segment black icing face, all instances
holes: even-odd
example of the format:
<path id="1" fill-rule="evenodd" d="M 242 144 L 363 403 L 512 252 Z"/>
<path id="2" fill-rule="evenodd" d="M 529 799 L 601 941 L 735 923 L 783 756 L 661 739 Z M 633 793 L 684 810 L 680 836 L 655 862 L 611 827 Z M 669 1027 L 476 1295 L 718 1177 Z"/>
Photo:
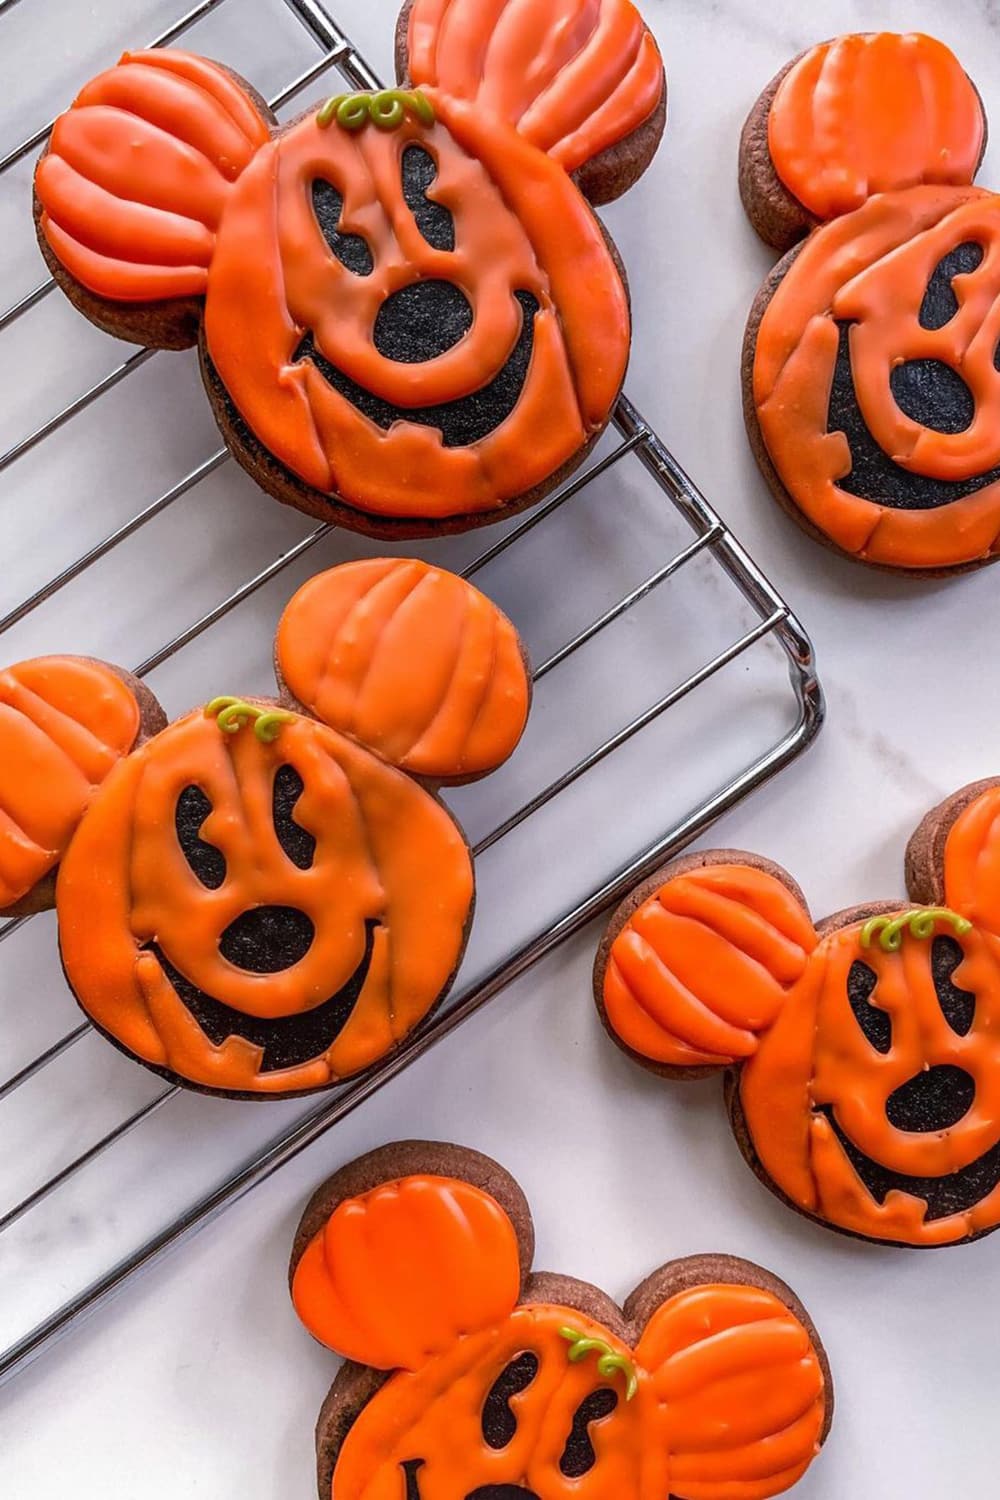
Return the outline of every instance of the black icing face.
<path id="1" fill-rule="evenodd" d="M 843 432 L 851 449 L 851 472 L 836 481 L 840 490 L 893 509 L 917 511 L 942 508 L 974 494 L 1000 480 L 1000 465 L 962 479 L 941 479 L 898 464 L 872 433 L 860 406 L 852 352 L 852 321 L 838 320 L 839 343 L 829 405 L 828 432 Z M 902 359 L 888 367 L 890 397 L 904 417 L 930 432 L 956 437 L 969 432 L 976 418 L 976 401 L 960 369 L 936 357 Z M 924 292 L 918 315 L 919 328 L 930 334 L 947 328 L 961 312 L 954 284 L 957 277 L 973 276 L 983 266 L 984 250 L 980 244 L 966 240 L 940 259 Z M 994 367 L 1000 373 L 1000 328 L 991 355 Z"/>
<path id="2" fill-rule="evenodd" d="M 383 431 L 400 420 L 438 429 L 445 448 L 470 446 L 486 437 L 510 415 L 522 395 L 534 346 L 534 320 L 540 304 L 531 292 L 516 289 L 510 292 L 520 308 L 520 333 L 504 364 L 484 384 L 451 401 L 401 406 L 351 377 L 336 363 L 335 350 L 320 348 L 313 330 L 306 329 L 293 355 L 293 363 L 309 360 L 332 388 Z M 461 285 L 440 275 L 440 259 L 433 275 L 414 263 L 411 280 L 391 291 L 382 300 L 373 324 L 372 345 L 383 358 L 404 365 L 424 365 L 443 357 L 471 334 L 476 313 Z M 405 147 L 400 160 L 401 196 L 424 245 L 446 256 L 456 251 L 455 222 L 448 208 L 427 195 L 437 176 L 436 162 L 425 147 L 412 143 Z M 342 229 L 343 195 L 332 182 L 318 177 L 312 184 L 313 211 L 331 254 L 356 278 L 370 278 L 377 268 L 372 248 L 362 236 Z"/>
<path id="3" fill-rule="evenodd" d="M 218 1047 L 231 1037 L 240 1037 L 263 1051 L 258 1071 L 265 1073 L 299 1066 L 323 1056 L 347 1024 L 368 976 L 379 922 L 370 918 L 365 924 L 366 940 L 362 957 L 350 979 L 326 999 L 298 1013 L 267 1018 L 248 1014 L 206 992 L 185 975 L 181 958 L 169 956 L 155 939 L 144 944 L 144 950 L 154 954 L 181 1002 L 210 1041 Z M 287 902 L 251 905 L 226 925 L 217 941 L 220 960 L 242 974 L 280 975 L 307 959 L 315 938 L 315 924 L 305 912 Z M 201 835 L 213 808 L 201 787 L 191 784 L 181 791 L 174 810 L 177 842 L 192 873 L 207 891 L 220 890 L 228 875 L 225 858 L 219 849 Z M 289 863 L 303 873 L 313 868 L 317 839 L 295 819 L 296 806 L 304 791 L 302 779 L 292 765 L 283 765 L 274 776 L 271 812 L 274 836 Z"/>
<path id="4" fill-rule="evenodd" d="M 522 1402 L 529 1402 L 540 1368 L 540 1356 L 529 1350 L 513 1357 L 489 1387 L 481 1411 L 481 1435 L 483 1444 L 492 1455 L 502 1455 L 514 1442 L 519 1430 L 519 1411 L 525 1411 Z M 619 1406 L 619 1392 L 609 1385 L 600 1385 L 584 1396 L 573 1413 L 558 1464 L 558 1476 L 551 1494 L 572 1495 L 575 1485 L 594 1469 L 597 1459 L 593 1438 L 593 1426 L 610 1418 Z M 471 1485 L 456 1500 L 541 1500 L 536 1491 L 521 1483 L 493 1482 Z M 401 1500 L 421 1500 L 420 1471 L 428 1460 L 417 1458 L 402 1463 Z M 470 1454 L 470 1467 L 475 1467 L 475 1456 Z M 537 1414 L 528 1420 L 537 1420 Z"/>
<path id="5" fill-rule="evenodd" d="M 839 1122 L 835 1105 L 823 1104 L 815 1110 L 827 1118 L 849 1162 L 872 1198 L 882 1206 L 891 1192 L 903 1192 L 926 1203 L 926 1223 L 970 1211 L 1000 1184 L 1000 1143 L 962 1169 L 938 1176 L 914 1175 L 892 1169 L 868 1155 L 850 1137 Z M 943 1136 L 959 1127 L 976 1102 L 976 1084 L 972 1074 L 958 1064 L 923 1058 L 906 1080 L 894 1088 L 884 1100 L 885 1121 L 895 1130 L 911 1136 Z M 968 1037 L 975 1019 L 976 996 L 956 984 L 954 974 L 963 961 L 963 951 L 956 939 L 941 933 L 932 940 L 930 952 L 930 977 L 947 1034 Z M 847 978 L 847 999 L 859 1029 L 875 1058 L 888 1058 L 894 1046 L 893 1025 L 889 1012 L 878 1005 L 879 975 L 871 965 L 860 958 L 852 963 Z"/>

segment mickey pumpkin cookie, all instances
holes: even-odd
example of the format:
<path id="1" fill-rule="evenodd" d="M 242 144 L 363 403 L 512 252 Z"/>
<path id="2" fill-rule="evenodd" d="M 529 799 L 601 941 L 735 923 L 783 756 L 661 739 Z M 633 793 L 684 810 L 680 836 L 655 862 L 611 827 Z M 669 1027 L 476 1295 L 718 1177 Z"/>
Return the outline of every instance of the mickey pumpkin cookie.
<path id="1" fill-rule="evenodd" d="M 597 957 L 594 988 L 598 1007 L 611 1036 L 636 1059 L 672 1079 L 723 1072 L 731 1124 L 745 1158 L 761 1180 L 791 1207 L 835 1229 L 880 1242 L 919 1247 L 963 1244 L 1000 1225 L 1000 781 L 991 779 L 956 793 L 927 817 L 907 846 L 906 877 L 911 903 L 867 902 L 814 925 L 801 892 L 785 871 L 758 856 L 715 850 L 680 859 L 645 884 L 615 913 Z"/>
<path id="2" fill-rule="evenodd" d="M 127 671 L 88 657 L 52 656 L 23 661 L 0 671 L 0 916 L 17 917 L 42 911 L 54 905 L 55 872 L 72 836 L 94 793 L 120 759 L 138 748 L 167 721 L 151 691 Z"/>
<path id="3" fill-rule="evenodd" d="M 579 464 L 608 422 L 624 376 L 631 336 L 627 293 L 617 252 L 590 207 L 624 193 L 650 162 L 665 124 L 665 82 L 657 46 L 629 0 L 408 0 L 396 32 L 399 89 L 335 96 L 282 127 L 252 87 L 221 64 L 170 48 L 131 53 L 87 85 L 57 122 L 35 177 L 38 241 L 57 281 L 92 322 L 118 336 L 169 349 L 199 343 L 204 379 L 218 422 L 235 457 L 267 491 L 308 513 L 376 536 L 413 537 L 495 521 L 539 499 Z"/>
<path id="4" fill-rule="evenodd" d="M 747 213 L 762 237 L 786 254 L 765 282 L 751 311 L 742 360 L 747 430 L 758 462 L 780 504 L 817 539 L 862 562 L 918 574 L 942 574 L 976 567 L 996 559 L 1000 537 L 1000 195 L 973 185 L 986 146 L 987 123 L 980 95 L 954 55 L 941 43 L 923 35 L 848 35 L 809 50 L 786 68 L 761 96 L 743 131 L 739 180 Z"/>
<path id="5" fill-rule="evenodd" d="M 289 1278 L 294 1306 L 313 1337 L 347 1358 L 321 1410 L 316 1432 L 319 1494 L 325 1500 L 572 1500 L 722 1500 L 765 1500 L 794 1486 L 815 1458 L 830 1426 L 834 1398 L 826 1358 L 809 1316 L 785 1284 L 748 1262 L 717 1254 L 669 1262 L 642 1282 L 620 1308 L 599 1289 L 565 1276 L 532 1272 L 533 1226 L 525 1197 L 506 1171 L 484 1156 L 455 1146 L 408 1142 L 383 1147 L 345 1167 L 319 1189 L 307 1207 L 295 1238 Z"/>
<path id="6" fill-rule="evenodd" d="M 134 680 L 100 664 L 65 657 L 27 663 L 0 675 L 0 890 L 7 904 L 39 896 L 55 863 L 59 944 L 67 981 L 90 1020 L 116 1045 L 169 1080 L 216 1093 L 255 1098 L 308 1093 L 360 1072 L 390 1053 L 444 996 L 460 963 L 473 913 L 473 860 L 459 826 L 434 792 L 437 784 L 483 776 L 511 755 L 526 725 L 531 682 L 523 649 L 511 622 L 471 584 L 417 560 L 374 559 L 342 565 L 309 581 L 292 599 L 278 627 L 276 659 L 284 690 L 280 699 L 217 698 L 163 728 L 164 716 Z"/>

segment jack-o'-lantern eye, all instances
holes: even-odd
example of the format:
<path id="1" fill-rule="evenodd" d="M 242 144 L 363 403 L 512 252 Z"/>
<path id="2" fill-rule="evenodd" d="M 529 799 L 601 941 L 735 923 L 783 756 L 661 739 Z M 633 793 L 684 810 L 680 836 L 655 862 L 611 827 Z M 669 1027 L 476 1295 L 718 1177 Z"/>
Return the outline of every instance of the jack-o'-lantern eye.
<path id="1" fill-rule="evenodd" d="M 581 1478 L 592 1469 L 597 1460 L 590 1431 L 592 1425 L 609 1417 L 618 1405 L 618 1393 L 610 1387 L 603 1387 L 593 1392 L 583 1400 L 575 1413 L 572 1426 L 560 1462 L 560 1470 L 564 1477 L 575 1480 Z"/>
<path id="2" fill-rule="evenodd" d="M 175 810 L 175 830 L 181 849 L 190 868 L 202 885 L 211 890 L 219 889 L 226 877 L 226 861 L 221 851 L 200 837 L 200 830 L 212 811 L 212 804 L 200 787 L 193 784 L 184 788 L 178 798 Z"/>
<path id="3" fill-rule="evenodd" d="M 402 190 L 404 199 L 412 214 L 422 236 L 433 249 L 450 252 L 455 249 L 454 221 L 449 209 L 425 196 L 438 174 L 437 165 L 430 153 L 419 145 L 409 145 L 403 152 L 401 164 Z"/>
<path id="4" fill-rule="evenodd" d="M 954 985 L 953 975 L 964 956 L 961 946 L 955 939 L 945 935 L 939 935 L 933 940 L 931 962 L 932 975 L 938 1000 L 945 1019 L 949 1026 L 957 1035 L 964 1036 L 971 1030 L 975 1012 L 975 995 Z"/>
<path id="5" fill-rule="evenodd" d="M 317 839 L 294 818 L 294 810 L 304 790 L 304 784 L 298 772 L 289 764 L 279 767 L 274 780 L 272 798 L 272 812 L 276 835 L 279 843 L 289 860 L 301 870 L 308 870 L 313 866 Z"/>
<path id="6" fill-rule="evenodd" d="M 852 963 L 847 979 L 847 995 L 852 1011 L 865 1038 L 875 1050 L 882 1054 L 888 1054 L 891 1044 L 891 1022 L 888 1014 L 871 1003 L 878 977 L 875 971 L 865 963 L 858 960 Z"/>
<path id="7" fill-rule="evenodd" d="M 980 266 L 984 257 L 983 247 L 970 240 L 960 245 L 943 257 L 933 272 L 925 294 L 919 315 L 920 326 L 926 330 L 936 331 L 946 326 L 958 312 L 958 301 L 952 284 L 955 276 L 971 274 Z"/>
<path id="8" fill-rule="evenodd" d="M 317 223 L 330 249 L 340 263 L 349 271 L 358 276 L 370 276 L 375 266 L 368 244 L 362 236 L 342 231 L 339 226 L 343 210 L 343 195 L 329 180 L 318 178 L 312 182 L 312 201 Z"/>
<path id="9" fill-rule="evenodd" d="M 539 1365 L 538 1357 L 529 1351 L 518 1356 L 506 1366 L 491 1388 L 484 1403 L 481 1420 L 483 1436 L 488 1446 L 496 1451 L 504 1449 L 513 1441 L 517 1428 L 516 1418 L 510 1406 L 511 1399 L 528 1388 L 537 1376 Z"/>

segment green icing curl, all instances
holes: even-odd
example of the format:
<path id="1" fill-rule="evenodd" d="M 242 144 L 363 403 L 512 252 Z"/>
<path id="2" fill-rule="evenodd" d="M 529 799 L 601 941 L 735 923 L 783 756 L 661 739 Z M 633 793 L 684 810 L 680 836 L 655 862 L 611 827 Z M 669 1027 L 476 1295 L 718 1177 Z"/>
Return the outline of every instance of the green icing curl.
<path id="1" fill-rule="evenodd" d="M 408 112 L 426 126 L 433 125 L 435 118 L 433 106 L 420 90 L 385 89 L 372 93 L 341 94 L 333 96 L 326 101 L 316 116 L 318 126 L 325 129 L 334 121 L 342 128 L 352 133 L 359 131 L 370 121 L 377 129 L 388 131 L 399 128 Z"/>
<path id="2" fill-rule="evenodd" d="M 638 1389 L 638 1379 L 634 1363 L 624 1355 L 616 1353 L 606 1341 L 591 1337 L 572 1327 L 564 1326 L 558 1330 L 559 1336 L 569 1343 L 568 1359 L 575 1364 L 593 1352 L 598 1353 L 597 1368 L 603 1379 L 612 1380 L 619 1373 L 624 1376 L 626 1384 L 626 1401 L 632 1401 Z"/>
<path id="3" fill-rule="evenodd" d="M 255 735 L 261 743 L 270 744 L 276 740 L 284 724 L 292 721 L 296 716 L 287 710 L 266 708 L 235 697 L 219 696 L 205 706 L 205 716 L 215 718 L 219 728 L 225 733 L 234 734 L 249 722 L 253 722 Z"/>
<path id="4" fill-rule="evenodd" d="M 951 925 L 959 936 L 966 934 L 972 929 L 972 922 L 947 908 L 920 908 L 908 911 L 894 918 L 879 915 L 870 919 L 863 926 L 860 937 L 861 947 L 869 949 L 877 933 L 880 945 L 885 952 L 896 952 L 901 949 L 905 929 L 918 940 L 926 940 L 932 936 L 937 923 L 942 922 Z"/>

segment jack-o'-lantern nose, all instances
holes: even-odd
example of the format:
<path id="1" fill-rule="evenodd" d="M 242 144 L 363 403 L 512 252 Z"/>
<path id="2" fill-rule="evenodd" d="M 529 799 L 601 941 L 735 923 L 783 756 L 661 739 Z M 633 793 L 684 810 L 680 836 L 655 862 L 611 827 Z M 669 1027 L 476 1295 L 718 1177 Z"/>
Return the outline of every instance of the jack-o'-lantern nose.
<path id="1" fill-rule="evenodd" d="M 975 1082 L 971 1075 L 962 1068 L 952 1065 L 935 1065 L 915 1075 L 890 1095 L 885 1109 L 890 1124 L 903 1131 L 929 1133 L 948 1129 L 958 1123 L 970 1109 L 975 1096 Z"/>
<path id="2" fill-rule="evenodd" d="M 311 946 L 315 933 L 314 924 L 306 914 L 293 907 L 266 905 L 245 911 L 225 928 L 218 946 L 223 957 L 242 970 L 255 973 L 276 973 L 291 967 L 305 956 Z"/>
<path id="3" fill-rule="evenodd" d="M 415 282 L 392 293 L 380 307 L 375 322 L 373 338 L 376 349 L 386 358 L 405 363 L 425 362 L 445 353 L 467 334 L 473 323 L 472 308 L 464 293 L 453 283 L 437 279 L 430 279 Z"/>

